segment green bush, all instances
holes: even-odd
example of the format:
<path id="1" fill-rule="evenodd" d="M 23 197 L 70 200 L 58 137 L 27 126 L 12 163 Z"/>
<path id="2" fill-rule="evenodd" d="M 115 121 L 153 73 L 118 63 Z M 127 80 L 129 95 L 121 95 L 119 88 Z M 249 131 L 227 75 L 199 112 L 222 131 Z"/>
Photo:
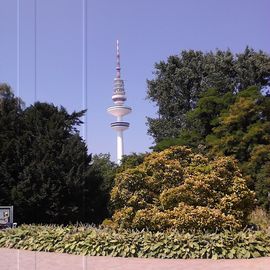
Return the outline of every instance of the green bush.
<path id="1" fill-rule="evenodd" d="M 188 230 L 204 230 L 213 231 L 225 229 L 242 229 L 247 223 L 247 217 L 253 207 L 255 194 L 247 187 L 245 178 L 243 179 L 235 160 L 228 157 L 220 157 L 214 160 L 210 160 L 202 155 L 192 153 L 187 147 L 175 146 L 158 153 L 155 152 L 145 157 L 144 162 L 136 167 L 128 169 L 116 175 L 115 186 L 111 193 L 111 202 L 115 209 L 111 226 L 126 228 L 140 229 L 148 229 L 154 231 L 160 231 L 169 229 Z"/>
<path id="2" fill-rule="evenodd" d="M 212 258 L 216 259 L 231 258 L 250 258 L 266 256 L 270 256 L 270 235 L 263 232 L 242 231 L 238 232 L 226 231 L 219 233 L 180 233 L 176 231 L 159 232 L 122 230 L 116 230 L 105 228 L 96 228 L 88 226 L 70 226 L 66 227 L 58 226 L 42 226 L 24 225 L 17 228 L 4 231 L 0 231 L 0 247 L 22 249 L 36 251 L 59 252 L 81 255 L 125 257 L 156 258 Z"/>
<path id="3" fill-rule="evenodd" d="M 269 233 L 270 233 L 270 214 L 268 213 L 262 208 L 257 207 L 255 210 L 253 210 L 249 217 L 249 221 L 251 224 L 255 224 L 260 230 L 265 231 Z"/>

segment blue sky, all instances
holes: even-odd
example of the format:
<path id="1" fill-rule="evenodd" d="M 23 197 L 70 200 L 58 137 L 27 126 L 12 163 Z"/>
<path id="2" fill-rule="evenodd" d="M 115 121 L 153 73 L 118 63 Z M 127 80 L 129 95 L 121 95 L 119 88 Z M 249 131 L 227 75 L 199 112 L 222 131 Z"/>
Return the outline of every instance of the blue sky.
<path id="1" fill-rule="evenodd" d="M 116 135 L 109 125 L 114 118 L 106 113 L 106 108 L 112 105 L 111 97 L 115 70 L 115 51 L 116 39 L 120 41 L 122 76 L 124 80 L 128 99 L 126 104 L 133 108 L 133 113 L 125 118 L 132 126 L 125 133 L 125 153 L 147 151 L 153 140 L 147 135 L 146 116 L 155 116 L 155 106 L 146 99 L 146 79 L 153 79 L 154 63 L 166 59 L 169 55 L 178 54 L 182 50 L 192 49 L 206 51 L 229 48 L 234 52 L 242 52 L 247 45 L 270 53 L 269 37 L 270 37 L 270 0 L 113 0 L 87 0 L 87 98 L 88 116 L 87 127 L 88 131 L 87 142 L 90 153 L 111 153 L 112 159 L 116 159 Z M 36 0 L 36 86 L 37 100 L 65 106 L 70 112 L 83 109 L 83 81 L 82 77 L 83 39 L 82 0 Z M 34 0 L 0 0 L 0 82 L 7 82 L 20 97 L 29 105 L 35 101 L 34 21 Z M 19 21 L 17 21 L 17 5 L 19 1 Z M 17 48 L 18 35 L 20 42 Z"/>

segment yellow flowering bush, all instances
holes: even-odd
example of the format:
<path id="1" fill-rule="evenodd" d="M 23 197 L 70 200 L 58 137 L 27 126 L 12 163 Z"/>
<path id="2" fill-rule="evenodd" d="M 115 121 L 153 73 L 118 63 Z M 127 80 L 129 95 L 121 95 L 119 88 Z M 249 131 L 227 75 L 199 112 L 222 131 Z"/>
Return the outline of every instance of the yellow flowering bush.
<path id="1" fill-rule="evenodd" d="M 246 225 L 247 217 L 253 208 L 255 195 L 246 185 L 246 181 L 242 176 L 235 160 L 229 157 L 221 157 L 211 160 L 199 154 L 195 154 L 188 148 L 181 146 L 175 146 L 158 153 L 155 152 L 147 156 L 142 164 L 134 168 L 130 168 L 118 174 L 115 180 L 115 186 L 111 193 L 111 202 L 115 209 L 115 212 L 112 218 L 112 224 L 125 228 L 140 229 L 147 229 L 156 231 L 160 231 L 168 229 L 189 230 L 203 230 L 240 229 Z"/>

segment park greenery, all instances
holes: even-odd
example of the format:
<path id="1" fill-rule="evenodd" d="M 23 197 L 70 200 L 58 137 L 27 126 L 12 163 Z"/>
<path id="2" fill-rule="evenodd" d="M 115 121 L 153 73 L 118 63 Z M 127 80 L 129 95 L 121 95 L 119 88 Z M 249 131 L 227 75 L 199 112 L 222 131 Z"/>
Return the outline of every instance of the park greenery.
<path id="1" fill-rule="evenodd" d="M 232 156 L 238 160 L 241 171 L 248 182 L 249 188 L 256 191 L 257 202 L 266 210 L 270 211 L 270 105 L 270 95 L 269 91 L 270 81 L 270 56 L 261 51 L 257 52 L 247 47 L 244 52 L 235 55 L 228 50 L 205 53 L 198 51 L 184 51 L 178 56 L 170 56 L 167 62 L 163 61 L 155 65 L 155 78 L 148 82 L 148 98 L 157 105 L 159 118 L 154 119 L 148 118 L 149 133 L 155 140 L 154 150 L 161 151 L 173 145 L 183 145 L 191 147 L 195 152 L 205 154 L 213 158 L 217 156 Z"/>
<path id="2" fill-rule="evenodd" d="M 4 231 L 0 231 L 0 247 L 12 248 L 36 251 L 59 252 L 81 255 L 102 256 L 127 257 L 154 258 L 181 259 L 179 258 L 191 259 L 204 258 L 221 259 L 254 258 L 270 255 L 270 235 L 260 231 L 255 232 L 246 230 L 238 232 L 229 231 L 225 231 L 218 233 L 183 233 L 176 231 L 157 232 L 145 231 L 123 230 L 120 229 L 116 230 L 108 228 L 99 228 L 79 225 L 75 226 L 42 226 L 24 225 L 17 228 Z"/>
<path id="3" fill-rule="evenodd" d="M 100 223 L 108 214 L 107 205 L 113 177 L 113 170 L 112 163 L 107 155 L 92 156 L 87 153 L 87 147 L 79 134 L 78 128 L 81 123 L 80 118 L 85 111 L 69 113 L 63 108 L 59 108 L 51 104 L 37 102 L 26 108 L 21 100 L 15 97 L 8 86 L 4 84 L 0 87 L 0 179 L 0 205 L 14 205 L 16 223 L 51 223 L 66 224 L 79 221 L 93 223 Z M 90 166 L 92 161 L 94 165 Z"/>
<path id="4" fill-rule="evenodd" d="M 248 258 L 270 255 L 270 216 L 270 55 L 247 47 L 242 53 L 234 54 L 230 50 L 213 52 L 183 51 L 177 56 L 169 56 L 167 60 L 155 64 L 154 78 L 148 81 L 147 97 L 157 106 L 158 118 L 147 118 L 148 132 L 155 140 L 151 152 L 126 155 L 119 166 L 110 160 L 110 154 L 91 155 L 79 132 L 83 111 L 69 113 L 65 108 L 46 103 L 37 102 L 27 107 L 21 99 L 15 96 L 8 85 L 0 83 L 0 205 L 14 205 L 16 222 L 21 223 L 61 224 L 56 226 L 23 225 L 16 229 L 0 232 L 0 246 L 35 250 L 65 252 L 77 254 L 169 258 Z M 64 225 L 77 222 L 100 225 L 99 227 Z M 257 232 L 247 230 L 251 225 Z"/>
<path id="5" fill-rule="evenodd" d="M 181 132 L 182 129 L 188 126 L 186 114 L 195 108 L 200 97 L 209 89 L 215 89 L 219 96 L 225 96 L 229 93 L 234 94 L 246 89 L 251 86 L 257 86 L 260 90 L 270 85 L 270 60 L 269 55 L 261 51 L 257 52 L 252 49 L 247 47 L 244 52 L 238 54 L 234 54 L 229 50 L 224 51 L 218 50 L 215 52 L 206 52 L 190 50 L 181 52 L 179 56 L 177 55 L 169 56 L 167 62 L 163 61 L 155 64 L 154 78 L 148 81 L 148 85 L 147 96 L 157 107 L 158 118 L 148 118 L 149 134 L 154 138 L 155 142 L 159 142 L 163 139 L 168 138 L 177 138 Z"/>
<path id="6" fill-rule="evenodd" d="M 255 194 L 247 186 L 246 181 L 242 176 L 235 160 L 231 158 L 227 157 L 218 158 L 212 161 L 202 155 L 193 153 L 190 149 L 180 146 L 175 146 L 160 152 L 154 152 L 146 157 L 140 165 L 117 174 L 115 180 L 115 185 L 111 193 L 111 202 L 115 210 L 112 220 L 111 226 L 116 227 L 137 229 L 141 230 L 147 228 L 153 231 L 163 231 L 169 229 L 177 229 L 181 231 L 204 230 L 213 231 L 225 229 L 242 229 L 247 223 L 247 218 L 254 205 L 254 200 Z"/>

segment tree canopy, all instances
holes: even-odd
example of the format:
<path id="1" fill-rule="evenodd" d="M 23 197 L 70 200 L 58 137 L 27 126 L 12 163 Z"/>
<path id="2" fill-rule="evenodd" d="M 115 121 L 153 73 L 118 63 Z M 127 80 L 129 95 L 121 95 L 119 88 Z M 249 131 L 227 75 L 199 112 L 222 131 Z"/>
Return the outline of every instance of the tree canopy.
<path id="1" fill-rule="evenodd" d="M 252 49 L 247 47 L 243 53 L 234 54 L 229 50 L 203 53 L 202 51 L 196 51 L 192 50 L 186 51 L 182 51 L 179 56 L 169 56 L 167 62 L 163 61 L 155 64 L 154 79 L 148 81 L 148 86 L 147 97 L 157 105 L 158 118 L 148 118 L 148 132 L 154 139 L 156 143 L 166 138 L 174 138 L 178 137 L 182 129 L 188 127 L 187 113 L 195 108 L 200 97 L 211 88 L 217 90 L 217 95 L 222 96 L 228 94 L 240 92 L 250 86 L 257 86 L 260 90 L 270 86 L 270 59 L 269 55 L 261 51 L 256 52 Z"/>
<path id="2" fill-rule="evenodd" d="M 238 160 L 241 169 L 248 181 L 248 186 L 256 191 L 258 202 L 270 211 L 270 199 L 269 150 L 269 134 L 270 120 L 269 116 L 270 100 L 270 56 L 262 51 L 256 51 L 247 47 L 243 53 L 233 54 L 230 50 L 205 53 L 198 51 L 182 51 L 179 56 L 170 56 L 166 62 L 162 61 L 155 66 L 155 78 L 148 81 L 148 98 L 157 104 L 158 112 L 158 118 L 148 118 L 148 132 L 155 140 L 154 150 L 161 151 L 171 146 L 178 145 L 185 145 L 191 147 L 196 152 L 214 156 L 219 155 L 232 156 Z"/>
<path id="3" fill-rule="evenodd" d="M 238 93 L 235 97 L 235 101 L 227 109 L 223 111 L 217 119 L 217 124 L 206 138 L 206 143 L 211 154 L 214 155 L 219 155 L 233 156 L 238 159 L 243 172 L 249 179 L 249 185 L 257 191 L 257 197 L 259 201 L 266 209 L 270 210 L 270 203 L 268 195 L 270 191 L 270 176 L 268 168 L 270 164 L 270 157 L 269 153 L 270 147 L 270 95 L 263 95 L 257 87 L 251 87 Z"/>
<path id="4" fill-rule="evenodd" d="M 120 226 L 125 228 L 148 229 L 156 231 L 165 230 L 171 228 L 182 230 L 215 230 L 227 228 L 241 229 L 245 224 L 247 216 L 254 205 L 254 192 L 248 189 L 246 181 L 242 176 L 235 160 L 228 157 L 222 157 L 211 160 L 202 155 L 193 153 L 190 149 L 180 146 L 176 146 L 160 152 L 155 152 L 145 157 L 144 162 L 135 167 L 126 169 L 126 170 L 116 175 L 115 185 L 111 193 L 111 202 L 115 209 L 111 225 Z"/>
<path id="5" fill-rule="evenodd" d="M 87 151 L 87 146 L 80 136 L 77 127 L 82 124 L 81 118 L 86 111 L 69 113 L 62 107 L 57 107 L 52 104 L 38 102 L 24 109 L 7 85 L 0 85 L 1 94 L 0 127 L 0 204 L 5 205 L 14 205 L 16 221 L 28 223 L 66 223 L 79 221 L 84 222 L 101 222 L 107 214 L 106 204 L 102 189 L 103 179 L 95 166 L 91 166 L 92 158 Z"/>
<path id="6" fill-rule="evenodd" d="M 221 94 L 215 89 L 210 89 L 203 93 L 195 108 L 186 114 L 187 126 L 183 128 L 177 138 L 167 138 L 159 142 L 154 148 L 154 150 L 161 151 L 170 146 L 177 145 L 186 145 L 193 148 L 195 152 L 204 153 L 213 157 L 219 155 L 232 156 L 239 161 L 239 165 L 243 173 L 248 180 L 249 187 L 256 190 L 258 202 L 268 210 L 270 209 L 270 202 L 269 198 L 270 186 L 270 176 L 268 168 L 270 161 L 269 151 L 270 147 L 270 114 L 269 110 L 270 106 L 270 95 L 261 92 L 259 88 L 254 86 L 246 89 L 234 94 L 232 93 Z"/>

